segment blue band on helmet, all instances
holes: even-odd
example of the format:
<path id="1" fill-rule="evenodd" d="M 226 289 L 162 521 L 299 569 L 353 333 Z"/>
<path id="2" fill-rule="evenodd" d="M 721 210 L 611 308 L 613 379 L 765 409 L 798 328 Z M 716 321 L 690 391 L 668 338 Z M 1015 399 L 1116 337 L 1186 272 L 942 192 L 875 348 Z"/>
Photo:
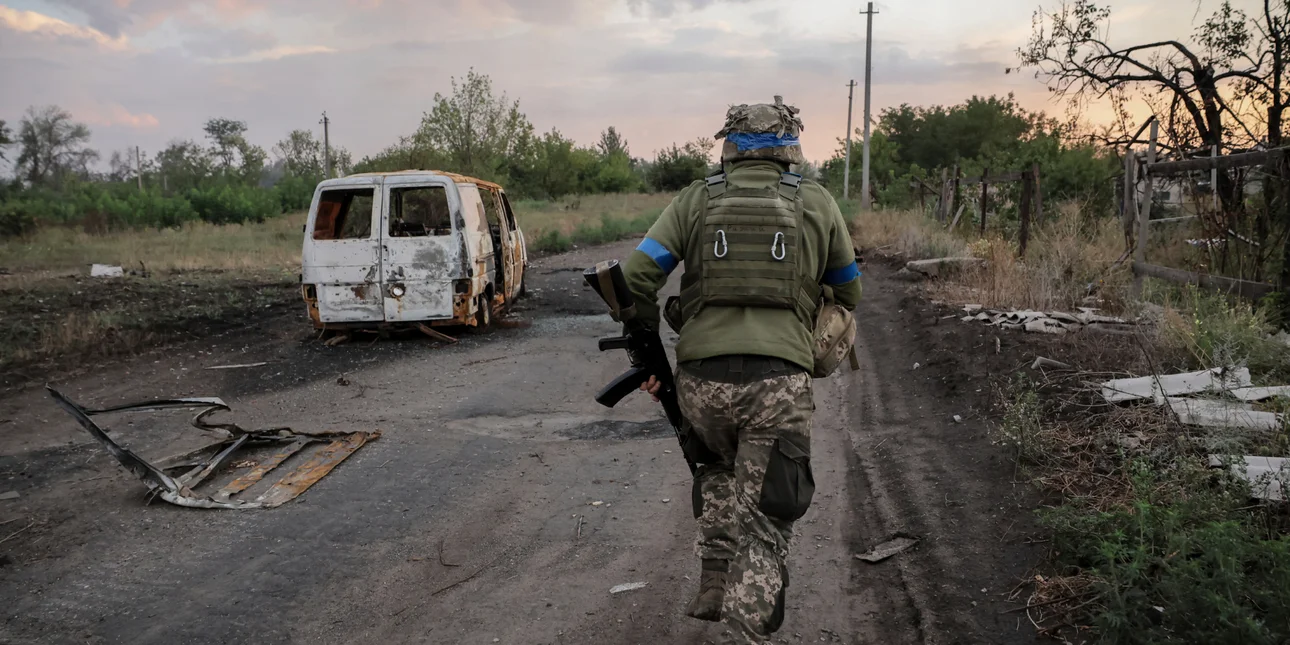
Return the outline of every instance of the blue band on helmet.
<path id="1" fill-rule="evenodd" d="M 773 133 L 731 133 L 726 136 L 726 140 L 735 143 L 739 151 L 746 151 L 786 146 L 800 145 L 799 138 L 789 136 L 781 137 Z"/>
<path id="2" fill-rule="evenodd" d="M 827 270 L 824 275 L 822 282 L 827 285 L 839 285 L 848 283 L 856 279 L 862 275 L 858 268 L 857 262 L 851 264 L 841 268 Z"/>
<path id="3" fill-rule="evenodd" d="M 652 259 L 662 269 L 665 274 L 669 274 L 678 267 L 679 262 L 673 254 L 669 251 L 659 242 L 650 238 L 646 238 L 638 245 L 637 250 L 643 252 Z"/>

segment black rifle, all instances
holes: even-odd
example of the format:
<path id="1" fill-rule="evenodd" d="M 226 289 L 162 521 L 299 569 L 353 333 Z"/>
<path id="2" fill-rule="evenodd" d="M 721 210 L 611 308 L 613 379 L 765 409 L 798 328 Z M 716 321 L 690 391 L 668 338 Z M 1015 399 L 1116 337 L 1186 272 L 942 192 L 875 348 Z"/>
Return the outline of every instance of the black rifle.
<path id="1" fill-rule="evenodd" d="M 595 400 L 602 405 L 611 408 L 632 392 L 636 391 L 653 376 L 661 386 L 656 394 L 685 454 L 686 434 L 684 430 L 684 420 L 680 410 L 671 365 L 658 332 L 633 319 L 635 310 L 633 299 L 618 261 L 612 259 L 584 271 L 584 280 L 610 307 L 614 321 L 624 322 L 624 335 L 599 339 L 599 351 L 623 349 L 628 352 L 632 367 L 606 386 L 596 395 Z M 686 454 L 686 459 L 693 475 L 698 466 Z"/>

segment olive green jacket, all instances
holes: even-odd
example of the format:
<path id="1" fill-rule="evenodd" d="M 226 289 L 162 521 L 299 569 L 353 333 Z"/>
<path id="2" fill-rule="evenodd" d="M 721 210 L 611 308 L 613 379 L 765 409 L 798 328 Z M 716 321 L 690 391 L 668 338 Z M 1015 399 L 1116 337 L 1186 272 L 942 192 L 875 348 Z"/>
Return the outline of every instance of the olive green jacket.
<path id="1" fill-rule="evenodd" d="M 812 333 L 791 309 L 707 306 L 685 324 L 675 351 L 679 362 L 736 354 L 773 356 L 809 369 L 813 368 Z M 657 329 L 660 317 L 658 293 L 679 263 L 700 253 L 703 214 L 708 197 L 705 181 L 699 181 L 684 189 L 663 212 L 644 240 L 626 261 L 625 275 L 636 304 L 636 318 Z M 854 310 L 862 293 L 850 232 L 833 197 L 814 181 L 803 180 L 799 191 L 804 203 L 804 233 L 798 247 L 807 270 L 813 272 L 821 284 L 831 288 L 833 302 Z M 777 187 L 785 167 L 773 161 L 738 161 L 726 167 L 728 187 Z"/>

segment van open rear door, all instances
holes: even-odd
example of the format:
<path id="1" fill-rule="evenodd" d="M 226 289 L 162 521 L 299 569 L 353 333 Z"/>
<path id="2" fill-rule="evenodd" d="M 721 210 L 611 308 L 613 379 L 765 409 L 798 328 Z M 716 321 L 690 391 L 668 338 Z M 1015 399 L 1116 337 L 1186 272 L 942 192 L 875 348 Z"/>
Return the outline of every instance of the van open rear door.
<path id="1" fill-rule="evenodd" d="M 445 177 L 392 177 L 385 180 L 383 199 L 386 205 L 382 229 L 384 318 L 388 322 L 407 322 L 448 319 L 454 317 L 453 298 L 454 279 L 462 275 L 461 244 L 453 213 L 459 212 L 460 204 L 453 182 Z"/>
<path id="2" fill-rule="evenodd" d="M 380 278 L 381 268 L 380 237 L 380 178 L 361 178 L 322 187 L 317 192 L 306 229 L 303 251 L 303 282 L 316 290 L 319 323 L 369 323 L 383 321 L 384 315 Z"/>

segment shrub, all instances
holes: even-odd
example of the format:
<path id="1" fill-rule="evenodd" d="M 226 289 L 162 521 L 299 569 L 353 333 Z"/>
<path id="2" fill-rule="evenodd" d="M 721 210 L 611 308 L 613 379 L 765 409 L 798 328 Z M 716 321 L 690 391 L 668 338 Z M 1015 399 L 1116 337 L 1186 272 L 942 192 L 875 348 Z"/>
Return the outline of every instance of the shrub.
<path id="1" fill-rule="evenodd" d="M 309 210 L 318 181 L 316 178 L 304 177 L 283 177 L 273 188 L 280 204 L 281 212 L 285 213 Z"/>
<path id="2" fill-rule="evenodd" d="M 281 204 L 273 192 L 251 187 L 227 184 L 220 186 L 190 191 L 187 196 L 199 217 L 204 221 L 216 224 L 263 222 L 266 218 L 283 213 Z"/>

